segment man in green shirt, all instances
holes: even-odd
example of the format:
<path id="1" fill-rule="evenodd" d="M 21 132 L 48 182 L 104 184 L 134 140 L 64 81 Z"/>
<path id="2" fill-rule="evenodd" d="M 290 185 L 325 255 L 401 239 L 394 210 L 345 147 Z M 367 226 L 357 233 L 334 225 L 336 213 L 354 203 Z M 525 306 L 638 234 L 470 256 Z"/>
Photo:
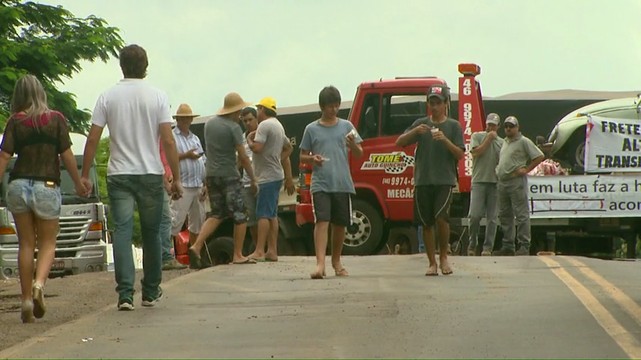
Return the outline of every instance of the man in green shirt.
<path id="1" fill-rule="evenodd" d="M 542 151 L 529 139 L 523 136 L 519 130 L 519 123 L 516 117 L 510 116 L 505 119 L 504 126 L 506 137 L 500 152 L 499 162 L 496 168 L 496 174 L 498 178 L 499 210 L 499 218 L 503 234 L 502 247 L 491 254 L 497 256 L 529 255 L 531 234 L 528 197 L 527 174 L 539 164 L 544 158 Z M 515 253 L 515 238 L 519 244 L 519 249 Z M 515 230 L 515 225 L 518 230 L 518 235 Z"/>

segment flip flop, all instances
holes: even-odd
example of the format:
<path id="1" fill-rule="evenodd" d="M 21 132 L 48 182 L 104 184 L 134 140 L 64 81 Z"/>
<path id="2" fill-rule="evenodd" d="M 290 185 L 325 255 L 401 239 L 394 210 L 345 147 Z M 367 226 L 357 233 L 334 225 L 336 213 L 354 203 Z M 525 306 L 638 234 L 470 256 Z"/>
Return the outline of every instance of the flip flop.
<path id="1" fill-rule="evenodd" d="M 231 263 L 233 264 L 239 265 L 244 264 L 256 264 L 256 260 L 250 258 L 247 258 L 243 261 L 237 262 L 235 261 Z"/>
<path id="2" fill-rule="evenodd" d="M 425 276 L 438 276 L 438 272 L 436 267 L 429 267 L 426 273 L 425 272 Z"/>
<path id="3" fill-rule="evenodd" d="M 264 258 L 257 258 L 249 257 L 247 258 L 256 262 L 265 262 L 268 261 Z"/>
<path id="4" fill-rule="evenodd" d="M 453 270 L 451 269 L 449 265 L 445 265 L 447 266 L 442 266 L 440 267 L 442 275 L 449 275 L 453 274 Z"/>
<path id="5" fill-rule="evenodd" d="M 335 276 L 340 277 L 347 277 L 349 274 L 345 268 L 342 268 L 338 269 L 334 269 L 335 271 Z"/>

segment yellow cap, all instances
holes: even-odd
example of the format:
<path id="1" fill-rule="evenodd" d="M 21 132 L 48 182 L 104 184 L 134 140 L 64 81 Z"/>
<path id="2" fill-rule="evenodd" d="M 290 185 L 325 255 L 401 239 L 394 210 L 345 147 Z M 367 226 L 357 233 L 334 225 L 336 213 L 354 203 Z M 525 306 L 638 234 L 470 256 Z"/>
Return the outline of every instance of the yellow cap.
<path id="1" fill-rule="evenodd" d="M 270 97 L 266 97 L 262 99 L 255 105 L 257 106 L 261 106 L 269 109 L 275 112 L 276 113 L 277 111 L 276 102 L 274 98 Z"/>

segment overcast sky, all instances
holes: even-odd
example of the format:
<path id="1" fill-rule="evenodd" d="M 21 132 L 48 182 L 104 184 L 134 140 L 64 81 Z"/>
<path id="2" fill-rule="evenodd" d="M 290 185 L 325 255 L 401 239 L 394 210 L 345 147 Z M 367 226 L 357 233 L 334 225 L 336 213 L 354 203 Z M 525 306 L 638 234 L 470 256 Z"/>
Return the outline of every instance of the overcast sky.
<path id="1" fill-rule="evenodd" d="M 421 76 L 434 75 L 444 78 L 457 92 L 457 63 L 472 62 L 481 65 L 482 73 L 479 78 L 485 96 L 498 96 L 515 92 L 569 89 L 611 91 L 641 91 L 641 0 L 471 0 L 467 1 L 397 0 L 268 0 L 259 1 L 237 0 L 49 0 L 42 3 L 62 6 L 79 17 L 96 15 L 119 29 L 126 44 L 136 43 L 145 48 L 149 56 L 148 81 L 167 92 L 173 109 L 183 102 L 191 104 L 195 112 L 202 115 L 215 113 L 222 105 L 224 95 L 231 91 L 239 92 L 245 100 L 254 102 L 265 96 L 275 97 L 279 107 L 317 103 L 318 91 L 329 83 L 338 86 L 344 100 L 351 100 L 359 82 L 399 76 Z M 91 110 L 99 93 L 123 78 L 116 59 L 106 63 L 85 63 L 82 71 L 60 87 L 76 94 L 79 107 Z"/>

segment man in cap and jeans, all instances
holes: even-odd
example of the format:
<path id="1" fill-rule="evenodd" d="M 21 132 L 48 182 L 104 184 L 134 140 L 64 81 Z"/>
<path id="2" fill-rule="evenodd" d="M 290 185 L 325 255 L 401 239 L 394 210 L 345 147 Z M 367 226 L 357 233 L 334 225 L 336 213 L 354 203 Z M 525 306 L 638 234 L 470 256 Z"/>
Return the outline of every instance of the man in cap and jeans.
<path id="1" fill-rule="evenodd" d="M 171 234 L 166 241 L 171 249 L 171 239 L 180 232 L 187 217 L 188 219 L 189 243 L 194 244 L 205 219 L 205 206 L 204 202 L 206 194 L 204 185 L 205 173 L 205 161 L 204 150 L 199 138 L 190 131 L 190 125 L 196 116 L 189 105 L 184 103 L 179 105 L 174 117 L 178 123 L 173 130 L 173 134 L 176 141 L 176 146 L 179 158 L 181 180 L 184 190 L 182 198 L 170 202 L 172 219 Z M 168 269 L 179 269 L 185 267 L 174 259 L 166 265 Z"/>
<path id="2" fill-rule="evenodd" d="M 428 261 L 426 276 L 433 276 L 438 275 L 435 254 L 435 240 L 432 231 L 435 226 L 440 250 L 439 254 L 441 274 L 448 275 L 453 273 L 447 255 L 450 235 L 449 218 L 449 210 L 453 189 L 457 183 L 457 163 L 464 155 L 463 133 L 458 121 L 448 117 L 448 110 L 450 98 L 449 89 L 446 85 L 433 85 L 427 93 L 428 112 L 430 116 L 418 119 L 397 139 L 396 143 L 399 147 L 417 143 L 414 174 L 415 183 L 414 200 L 414 211 L 415 221 L 423 226 L 423 236 L 426 246 Z"/>
<path id="3" fill-rule="evenodd" d="M 255 250 L 249 257 L 258 261 L 277 261 L 278 257 L 277 248 L 277 243 L 279 227 L 277 214 L 279 193 L 285 179 L 285 190 L 291 196 L 294 192 L 294 185 L 289 157 L 293 149 L 285 133 L 283 126 L 276 117 L 276 101 L 270 97 L 265 97 L 256 105 L 258 125 L 257 129 L 247 135 L 247 143 L 253 154 L 252 162 L 258 184 L 258 193 L 256 201 L 256 211 L 255 215 L 258 222 L 257 240 Z M 265 254 L 265 242 L 268 248 Z"/>
<path id="4" fill-rule="evenodd" d="M 227 218 L 232 218 L 234 225 L 233 233 L 234 249 L 232 263 L 237 264 L 255 263 L 256 262 L 242 255 L 242 249 L 246 233 L 247 216 L 242 194 L 242 185 L 240 179 L 240 173 L 237 166 L 237 160 L 251 179 L 251 187 L 256 191 L 256 181 L 250 161 L 245 153 L 243 133 L 239 123 L 239 119 L 242 109 L 249 104 L 244 101 L 239 94 L 233 92 L 226 95 L 224 99 L 224 106 L 217 112 L 217 116 L 207 122 L 204 128 L 204 134 L 206 141 L 206 183 L 211 209 L 199 233 L 195 243 L 189 249 L 190 264 L 195 268 L 201 268 L 201 252 L 208 237 L 215 232 L 219 225 Z"/>
<path id="5" fill-rule="evenodd" d="M 500 116 L 492 112 L 486 119 L 486 130 L 473 133 L 471 137 L 471 153 L 473 158 L 472 181 L 469 216 L 470 221 L 469 226 L 469 243 L 467 252 L 468 256 L 475 256 L 481 219 L 486 217 L 485 238 L 481 255 L 488 256 L 492 253 L 498 224 L 497 223 L 497 185 L 496 166 L 499 160 L 499 154 L 504 140 L 497 135 L 498 126 L 500 122 Z"/>
<path id="6" fill-rule="evenodd" d="M 539 164 L 544 158 L 544 154 L 532 141 L 521 134 L 519 130 L 519 123 L 517 118 L 513 116 L 508 116 L 504 123 L 506 137 L 501 149 L 498 164 L 496 168 L 496 173 L 498 180 L 499 218 L 503 234 L 502 247 L 491 254 L 497 256 L 529 255 L 531 234 L 528 197 L 527 174 Z M 515 253 L 515 238 L 521 246 Z M 518 230 L 516 234 L 515 225 Z"/>

